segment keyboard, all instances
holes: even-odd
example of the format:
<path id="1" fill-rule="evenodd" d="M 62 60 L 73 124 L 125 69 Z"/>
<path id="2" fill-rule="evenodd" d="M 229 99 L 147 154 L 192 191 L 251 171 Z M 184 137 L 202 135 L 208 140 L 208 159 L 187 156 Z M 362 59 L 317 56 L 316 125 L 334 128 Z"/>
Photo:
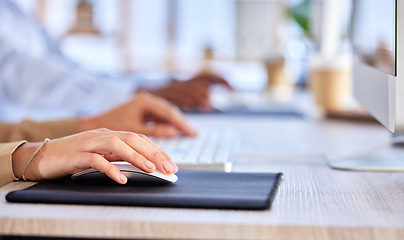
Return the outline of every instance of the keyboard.
<path id="1" fill-rule="evenodd" d="M 182 170 L 218 171 L 230 172 L 232 169 L 232 157 L 235 149 L 240 139 L 234 131 L 221 129 L 219 130 L 198 131 L 198 136 L 193 138 L 189 137 L 179 137 L 167 139 L 152 139 L 160 148 L 166 152 L 177 165 Z"/>

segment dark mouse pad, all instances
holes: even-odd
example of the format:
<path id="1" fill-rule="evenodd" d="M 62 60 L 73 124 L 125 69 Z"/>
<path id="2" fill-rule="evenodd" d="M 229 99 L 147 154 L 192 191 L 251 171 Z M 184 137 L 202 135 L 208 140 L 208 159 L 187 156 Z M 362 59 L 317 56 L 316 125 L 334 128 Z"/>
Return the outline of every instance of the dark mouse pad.
<path id="1" fill-rule="evenodd" d="M 274 198 L 279 184 L 281 173 L 235 173 L 191 171 L 181 171 L 176 175 L 180 178 L 176 183 L 163 185 L 148 186 L 131 184 L 121 185 L 109 182 L 104 182 L 99 184 L 78 182 L 74 181 L 69 177 L 59 180 L 41 182 L 24 190 L 10 192 L 6 197 L 7 201 L 12 202 L 35 203 L 81 204 L 92 205 L 146 206 L 151 207 L 205 208 L 259 210 L 269 209 Z"/>

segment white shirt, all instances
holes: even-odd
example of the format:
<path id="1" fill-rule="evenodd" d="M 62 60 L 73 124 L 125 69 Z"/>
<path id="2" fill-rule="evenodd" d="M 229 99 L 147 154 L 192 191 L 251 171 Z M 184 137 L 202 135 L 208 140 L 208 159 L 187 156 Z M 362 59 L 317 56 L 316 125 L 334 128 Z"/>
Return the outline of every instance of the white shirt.
<path id="1" fill-rule="evenodd" d="M 108 110 L 132 97 L 137 87 L 139 80 L 133 76 L 129 77 L 112 77 L 93 73 L 85 70 L 65 57 L 57 45 L 34 19 L 24 13 L 13 3 L 7 0 L 0 0 L 0 121 L 17 122 L 27 118 L 41 121 L 45 120 L 96 114 Z"/>

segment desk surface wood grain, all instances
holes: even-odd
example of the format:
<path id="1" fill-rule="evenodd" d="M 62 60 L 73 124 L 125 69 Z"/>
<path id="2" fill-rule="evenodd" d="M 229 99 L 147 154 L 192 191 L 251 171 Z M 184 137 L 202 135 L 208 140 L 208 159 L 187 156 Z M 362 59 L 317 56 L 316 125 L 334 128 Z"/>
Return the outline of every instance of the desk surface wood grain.
<path id="1" fill-rule="evenodd" d="M 7 192 L 32 185 L 32 183 L 14 182 L 0 188 L 0 235 L 112 238 L 191 239 L 381 239 L 404 239 L 404 173 L 339 171 L 330 169 L 321 155 L 330 152 L 349 153 L 363 150 L 389 139 L 389 133 L 379 125 L 324 121 L 289 119 L 240 118 L 231 122 L 232 127 L 238 127 L 242 136 L 234 167 L 234 171 L 263 172 L 284 172 L 279 189 L 271 210 L 263 211 L 244 211 L 201 209 L 184 209 L 70 205 L 24 204 L 7 203 L 4 198 Z M 200 128 L 223 124 L 227 127 L 230 119 L 212 117 L 201 119 L 192 119 Z"/>

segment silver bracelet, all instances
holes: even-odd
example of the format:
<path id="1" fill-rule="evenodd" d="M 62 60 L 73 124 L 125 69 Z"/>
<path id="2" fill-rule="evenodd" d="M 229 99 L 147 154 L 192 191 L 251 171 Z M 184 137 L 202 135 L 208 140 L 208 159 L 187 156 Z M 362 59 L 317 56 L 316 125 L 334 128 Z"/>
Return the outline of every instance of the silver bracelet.
<path id="1" fill-rule="evenodd" d="M 29 165 L 33 159 L 37 154 L 46 144 L 46 143 L 50 141 L 50 139 L 49 138 L 45 138 L 42 144 L 33 154 L 27 163 L 24 169 L 23 170 L 22 177 L 24 181 L 28 181 L 27 180 L 25 177 L 25 173 Z"/>

